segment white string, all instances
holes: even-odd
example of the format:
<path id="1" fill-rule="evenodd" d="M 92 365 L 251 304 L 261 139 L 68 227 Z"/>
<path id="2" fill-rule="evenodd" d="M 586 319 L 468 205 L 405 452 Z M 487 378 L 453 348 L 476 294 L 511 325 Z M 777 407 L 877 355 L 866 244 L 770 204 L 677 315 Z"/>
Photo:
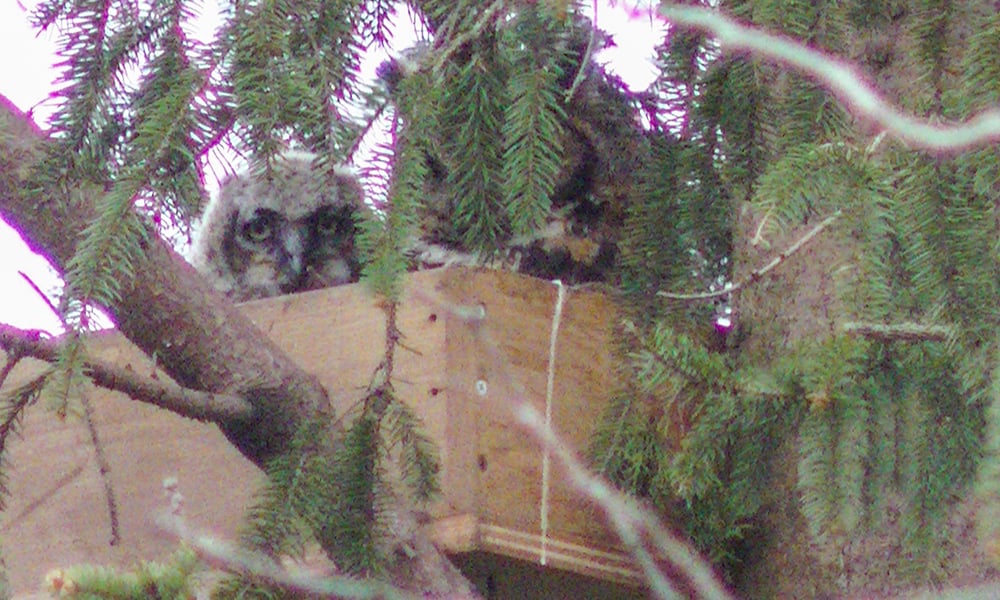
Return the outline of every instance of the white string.
<path id="1" fill-rule="evenodd" d="M 556 350 L 558 333 L 565 296 L 565 288 L 561 281 L 557 279 L 552 281 L 558 292 L 552 322 L 549 350 L 547 374 L 545 414 L 545 424 L 547 428 L 551 428 L 552 416 L 552 402 L 554 390 Z M 542 474 L 542 487 L 540 509 L 541 542 L 540 565 L 546 565 L 547 557 L 550 465 L 550 448 L 546 445 L 543 451 Z"/>

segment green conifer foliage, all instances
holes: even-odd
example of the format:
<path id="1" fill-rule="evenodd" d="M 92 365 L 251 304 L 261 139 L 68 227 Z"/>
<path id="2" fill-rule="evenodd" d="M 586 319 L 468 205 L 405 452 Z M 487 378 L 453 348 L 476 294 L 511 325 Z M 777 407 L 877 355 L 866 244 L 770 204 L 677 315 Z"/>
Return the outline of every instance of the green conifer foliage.
<path id="1" fill-rule="evenodd" d="M 980 445 L 990 436 L 996 313 L 996 153 L 990 148 L 947 157 L 914 151 L 879 135 L 807 76 L 751 54 L 721 51 L 707 36 L 682 30 L 663 46 L 661 87 L 674 105 L 688 108 L 683 121 L 669 124 L 681 143 L 658 160 L 659 181 L 672 182 L 674 195 L 685 194 L 682 207 L 638 199 L 624 245 L 627 290 L 648 292 L 639 305 L 652 324 L 637 328 L 641 341 L 625 337 L 630 384 L 613 401 L 594 446 L 596 465 L 621 485 L 676 511 L 669 498 L 683 500 L 680 512 L 697 544 L 718 559 L 761 559 L 737 540 L 755 540 L 775 523 L 767 514 L 791 508 L 803 517 L 809 541 L 793 559 L 839 568 L 875 536 L 897 536 L 902 549 L 887 564 L 893 585 L 944 579 L 965 560 L 953 542 L 955 510 L 968 504 L 974 484 L 995 503 L 996 485 Z M 997 99 L 995 17 L 984 3 L 815 3 L 723 2 L 720 10 L 861 64 L 894 102 L 934 121 L 965 118 Z M 732 256 L 730 280 L 746 286 L 731 298 L 738 324 L 726 341 L 722 372 L 709 362 L 690 362 L 691 345 L 704 345 L 674 293 L 650 299 L 649 292 L 698 289 L 682 248 L 709 257 Z M 721 253 L 714 254 L 693 242 L 681 211 L 708 205 L 714 193 L 728 218 L 717 220 Z M 785 256 L 774 278 L 754 272 L 827 217 L 835 223 L 805 260 Z M 673 265 L 686 265 L 667 277 L 669 240 L 657 248 L 654 231 L 672 226 L 679 232 Z M 884 333 L 856 335 L 855 320 L 885 325 Z M 996 529 L 982 516 L 980 525 L 995 545 Z M 688 156 L 702 157 L 697 177 Z M 781 487 L 791 467 L 794 486 Z M 922 334 L 943 325 L 944 336 Z M 819 297 L 807 288 L 822 284 Z M 779 536 L 794 535 L 791 523 Z"/>
<path id="2" fill-rule="evenodd" d="M 879 534 L 900 543 L 885 565 L 893 583 L 946 580 L 959 546 L 951 543 L 954 514 L 976 491 L 980 542 L 1000 557 L 1000 400 L 996 378 L 1000 287 L 1000 156 L 992 145 L 949 154 L 911 148 L 825 88 L 820 79 L 772 59 L 722 46 L 709 34 L 674 25 L 658 47 L 659 78 L 646 93 L 631 92 L 591 62 L 594 39 L 577 2 L 410 2 L 432 39 L 417 65 L 391 92 L 372 91 L 359 77 L 362 50 L 390 38 L 388 2 L 357 0 L 255 0 L 228 4 L 217 38 L 205 44 L 189 38 L 186 27 L 202 4 L 193 0 L 49 0 L 38 6 L 36 23 L 64 31 L 58 111 L 51 124 L 58 145 L 41 176 L 69 191 L 85 181 L 107 186 L 67 276 L 66 323 L 86 331 L 95 308 L 111 302 L 162 215 L 183 223 L 203 200 L 201 163 L 210 152 L 230 145 L 265 167 L 288 145 L 317 151 L 328 167 L 350 158 L 370 124 L 352 121 L 346 103 L 369 99 L 369 114 L 389 115 L 388 137 L 368 169 L 374 216 L 363 224 L 364 276 L 387 306 L 386 360 L 337 441 L 321 440 L 314 425 L 297 432 L 295 448 L 269 465 L 270 481 L 251 513 L 245 542 L 272 557 L 299 553 L 314 540 L 348 573 L 378 574 L 388 557 L 383 545 L 401 485 L 411 500 L 424 501 L 436 492 L 434 451 L 392 384 L 393 318 L 408 245 L 417 233 L 486 255 L 560 211 L 588 203 L 612 215 L 618 236 L 614 294 L 621 298 L 619 389 L 614 391 L 592 447 L 593 466 L 618 485 L 650 500 L 735 577 L 748 556 L 759 566 L 766 536 L 783 536 L 809 573 L 834 571 Z M 1000 100 L 1000 19 L 991 3 L 978 0 L 788 0 L 693 1 L 854 64 L 895 105 L 935 124 L 965 119 Z M 552 203 L 580 145 L 595 151 L 595 183 L 558 207 Z M 732 307 L 735 326 L 723 335 L 715 331 L 720 305 Z M 82 370 L 72 343 L 60 367 L 69 375 Z M 229 594 L 281 592 L 237 581 Z M 864 580 L 828 592 L 866 591 Z M 719 291 L 727 281 L 739 288 L 727 297 Z"/>

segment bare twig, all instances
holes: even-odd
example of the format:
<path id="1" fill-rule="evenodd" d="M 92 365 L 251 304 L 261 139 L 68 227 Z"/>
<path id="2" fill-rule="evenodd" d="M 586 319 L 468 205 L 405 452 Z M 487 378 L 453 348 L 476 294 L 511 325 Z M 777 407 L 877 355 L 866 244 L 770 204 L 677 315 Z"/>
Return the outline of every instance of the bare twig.
<path id="1" fill-rule="evenodd" d="M 507 403 L 517 419 L 536 437 L 547 451 L 551 452 L 568 474 L 570 483 L 582 494 L 598 503 L 607 515 L 610 523 L 641 569 L 654 595 L 660 598 L 683 597 L 663 572 L 657 560 L 664 559 L 688 581 L 700 598 L 728 600 L 732 597 L 714 576 L 710 566 L 682 541 L 669 532 L 660 522 L 657 516 L 588 471 L 551 427 L 546 426 L 544 416 L 529 403 L 525 389 L 514 377 L 502 352 L 483 326 L 485 314 L 481 306 L 464 307 L 438 301 L 430 295 L 421 295 L 421 299 L 437 304 L 440 308 L 469 323 L 480 341 L 496 371 L 516 394 Z"/>
<path id="2" fill-rule="evenodd" d="M 661 291 L 656 295 L 677 300 L 704 300 L 724 296 L 732 293 L 757 281 L 801 249 L 821 232 L 828 227 L 841 215 L 841 211 L 836 211 L 835 213 L 823 220 L 790 246 L 773 258 L 763 266 L 751 272 L 744 280 L 719 291 L 692 293 L 672 293 Z"/>
<path id="3" fill-rule="evenodd" d="M 16 513 L 6 512 L 5 522 L 0 527 L 0 533 L 6 534 L 18 524 L 23 524 L 28 516 L 41 509 L 51 502 L 53 504 L 63 499 L 61 491 L 74 484 L 80 478 L 88 461 L 82 460 L 45 489 L 40 491 L 37 486 L 31 490 L 33 498 L 21 507 Z"/>
<path id="4" fill-rule="evenodd" d="M 658 13 L 669 22 L 703 31 L 715 37 L 724 48 L 748 50 L 758 56 L 766 57 L 803 72 L 817 80 L 856 114 L 878 123 L 897 139 L 918 148 L 946 153 L 953 153 L 994 143 L 1000 140 L 1000 110 L 994 109 L 981 112 L 962 124 L 940 125 L 912 116 L 895 107 L 885 96 L 874 90 L 855 67 L 786 37 L 767 33 L 759 29 L 742 25 L 713 9 L 664 3 Z M 648 9 L 635 9 L 636 15 L 647 15 Z"/>
<path id="5" fill-rule="evenodd" d="M 952 332 L 949 327 L 938 325 L 928 325 L 917 323 L 901 323 L 887 324 L 860 322 L 849 322 L 843 324 L 842 329 L 848 334 L 860 336 L 880 341 L 894 341 L 917 342 L 929 341 L 938 342 L 947 341 Z"/>
<path id="6" fill-rule="evenodd" d="M 70 329 L 67 325 L 63 316 L 50 299 L 28 275 L 22 271 L 18 271 L 18 273 L 35 292 L 43 302 L 47 305 L 50 310 L 62 324 L 64 329 Z"/>
<path id="7" fill-rule="evenodd" d="M 681 540 L 668 531 L 654 514 L 588 471 L 551 427 L 547 427 L 540 412 L 524 400 L 513 405 L 517 419 L 549 449 L 553 452 L 568 474 L 570 481 L 577 490 L 596 501 L 601 506 L 623 541 L 630 549 L 642 568 L 653 590 L 663 597 L 673 597 L 677 594 L 661 572 L 653 554 L 645 546 L 652 545 L 657 555 L 664 556 L 689 579 L 699 598 L 725 600 L 733 598 L 716 579 L 707 564 Z"/>
<path id="8" fill-rule="evenodd" d="M 237 396 L 225 394 L 213 394 L 181 387 L 171 382 L 141 376 L 129 368 L 123 368 L 94 359 L 87 359 L 84 364 L 84 372 L 97 386 L 124 393 L 137 400 L 157 406 L 196 420 L 214 422 L 246 418 L 252 414 L 252 408 L 248 402 Z M 56 362 L 59 352 L 59 343 L 51 339 L 44 339 L 36 332 L 24 330 L 0 323 L 0 348 L 10 353 L 33 357 L 48 362 Z"/>
<path id="9" fill-rule="evenodd" d="M 80 398 L 84 411 L 84 421 L 90 435 L 92 444 L 94 448 L 100 476 L 104 489 L 110 525 L 110 534 L 109 545 L 114 546 L 120 541 L 118 511 L 113 486 L 110 479 L 110 467 L 95 424 L 93 407 L 88 397 L 84 393 Z"/>
<path id="10" fill-rule="evenodd" d="M 576 74 L 570 87 L 565 94 L 565 100 L 567 104 L 571 101 L 577 90 L 585 78 L 587 68 L 590 64 L 591 58 L 594 51 L 595 40 L 597 32 L 598 4 L 596 0 L 594 0 L 592 4 L 593 17 L 594 21 L 591 25 L 588 42 Z"/>

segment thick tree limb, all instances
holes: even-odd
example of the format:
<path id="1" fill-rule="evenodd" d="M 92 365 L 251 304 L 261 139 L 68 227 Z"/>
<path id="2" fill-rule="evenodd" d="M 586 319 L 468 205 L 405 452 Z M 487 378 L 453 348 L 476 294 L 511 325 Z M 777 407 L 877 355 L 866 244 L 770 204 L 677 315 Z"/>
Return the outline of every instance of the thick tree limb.
<path id="1" fill-rule="evenodd" d="M 300 369 L 231 304 L 210 288 L 190 265 L 156 236 L 151 236 L 143 257 L 136 263 L 132 280 L 122 281 L 120 304 L 106 307 L 122 333 L 147 354 L 157 356 L 157 362 L 179 385 L 207 392 L 240 395 L 252 405 L 253 415 L 246 419 L 220 418 L 213 419 L 233 443 L 258 466 L 285 448 L 299 422 L 325 412 L 334 421 L 328 398 L 316 379 Z M 48 141 L 28 118 L 4 98 L 0 96 L 0 214 L 23 235 L 32 250 L 46 257 L 59 272 L 64 272 L 83 229 L 94 217 L 94 201 L 104 190 L 96 184 L 67 193 L 53 189 L 32 191 L 27 184 L 32 170 L 40 164 Z"/>
<path id="2" fill-rule="evenodd" d="M 286 450 L 300 425 L 317 419 L 330 424 L 332 436 L 337 422 L 328 397 L 316 378 L 306 373 L 228 301 L 212 289 L 192 267 L 157 236 L 152 234 L 142 256 L 135 261 L 133 278 L 121 281 L 121 302 L 106 308 L 122 334 L 148 355 L 157 357 L 157 364 L 181 386 L 206 392 L 220 405 L 209 411 L 205 396 L 163 396 L 163 402 L 177 400 L 177 406 L 164 406 L 182 414 L 201 414 L 217 424 L 235 446 L 260 468 L 272 457 Z M 40 165 L 49 141 L 37 127 L 5 98 L 0 95 L 0 215 L 18 230 L 32 249 L 46 258 L 63 274 L 83 230 L 95 216 L 95 201 L 104 190 L 100 185 L 81 186 L 68 192 L 54 189 L 30 190 L 31 171 Z M 390 568 L 392 579 L 402 587 L 422 593 L 431 588 L 441 595 L 472 595 L 470 583 L 422 536 L 425 552 L 412 558 L 396 560 Z M 417 580 L 409 574 L 426 573 L 429 578 Z"/>
<path id="3" fill-rule="evenodd" d="M 249 402 L 238 396 L 230 394 L 214 394 L 180 387 L 172 382 L 141 375 L 129 367 L 124 368 L 95 359 L 87 359 L 84 366 L 84 372 L 97 386 L 126 394 L 133 398 L 199 421 L 214 422 L 248 418 L 252 413 L 252 407 Z M 61 346 L 57 341 L 40 337 L 36 332 L 23 330 L 0 323 L 0 347 L 10 354 L 26 357 L 31 357 L 48 362 L 54 362 L 58 356 Z"/>

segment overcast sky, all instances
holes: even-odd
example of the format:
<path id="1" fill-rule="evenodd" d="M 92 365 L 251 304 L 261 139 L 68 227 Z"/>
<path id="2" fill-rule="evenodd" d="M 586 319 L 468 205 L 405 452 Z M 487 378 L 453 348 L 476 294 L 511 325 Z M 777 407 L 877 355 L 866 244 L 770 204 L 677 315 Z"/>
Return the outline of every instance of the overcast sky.
<path id="1" fill-rule="evenodd" d="M 29 26 L 26 10 L 37 4 L 37 0 L 0 0 L 0 57 L 0 95 L 5 96 L 21 109 L 34 115 L 36 121 L 43 127 L 52 107 L 46 101 L 56 75 L 52 68 L 55 58 L 55 38 L 53 33 L 39 34 Z M 17 233 L 0 220 L 0 322 L 24 328 L 35 328 L 55 332 L 60 330 L 59 322 L 38 294 L 19 272 L 23 273 L 54 301 L 59 288 L 59 280 L 45 261 L 30 251 Z M 644 89 L 654 77 L 652 48 L 659 38 L 659 28 L 646 19 L 629 19 L 627 6 L 635 6 L 636 2 L 617 2 L 617 7 L 607 6 L 604 0 L 598 14 L 598 24 L 613 35 L 617 47 L 601 54 L 598 59 L 607 63 L 634 89 Z"/>

